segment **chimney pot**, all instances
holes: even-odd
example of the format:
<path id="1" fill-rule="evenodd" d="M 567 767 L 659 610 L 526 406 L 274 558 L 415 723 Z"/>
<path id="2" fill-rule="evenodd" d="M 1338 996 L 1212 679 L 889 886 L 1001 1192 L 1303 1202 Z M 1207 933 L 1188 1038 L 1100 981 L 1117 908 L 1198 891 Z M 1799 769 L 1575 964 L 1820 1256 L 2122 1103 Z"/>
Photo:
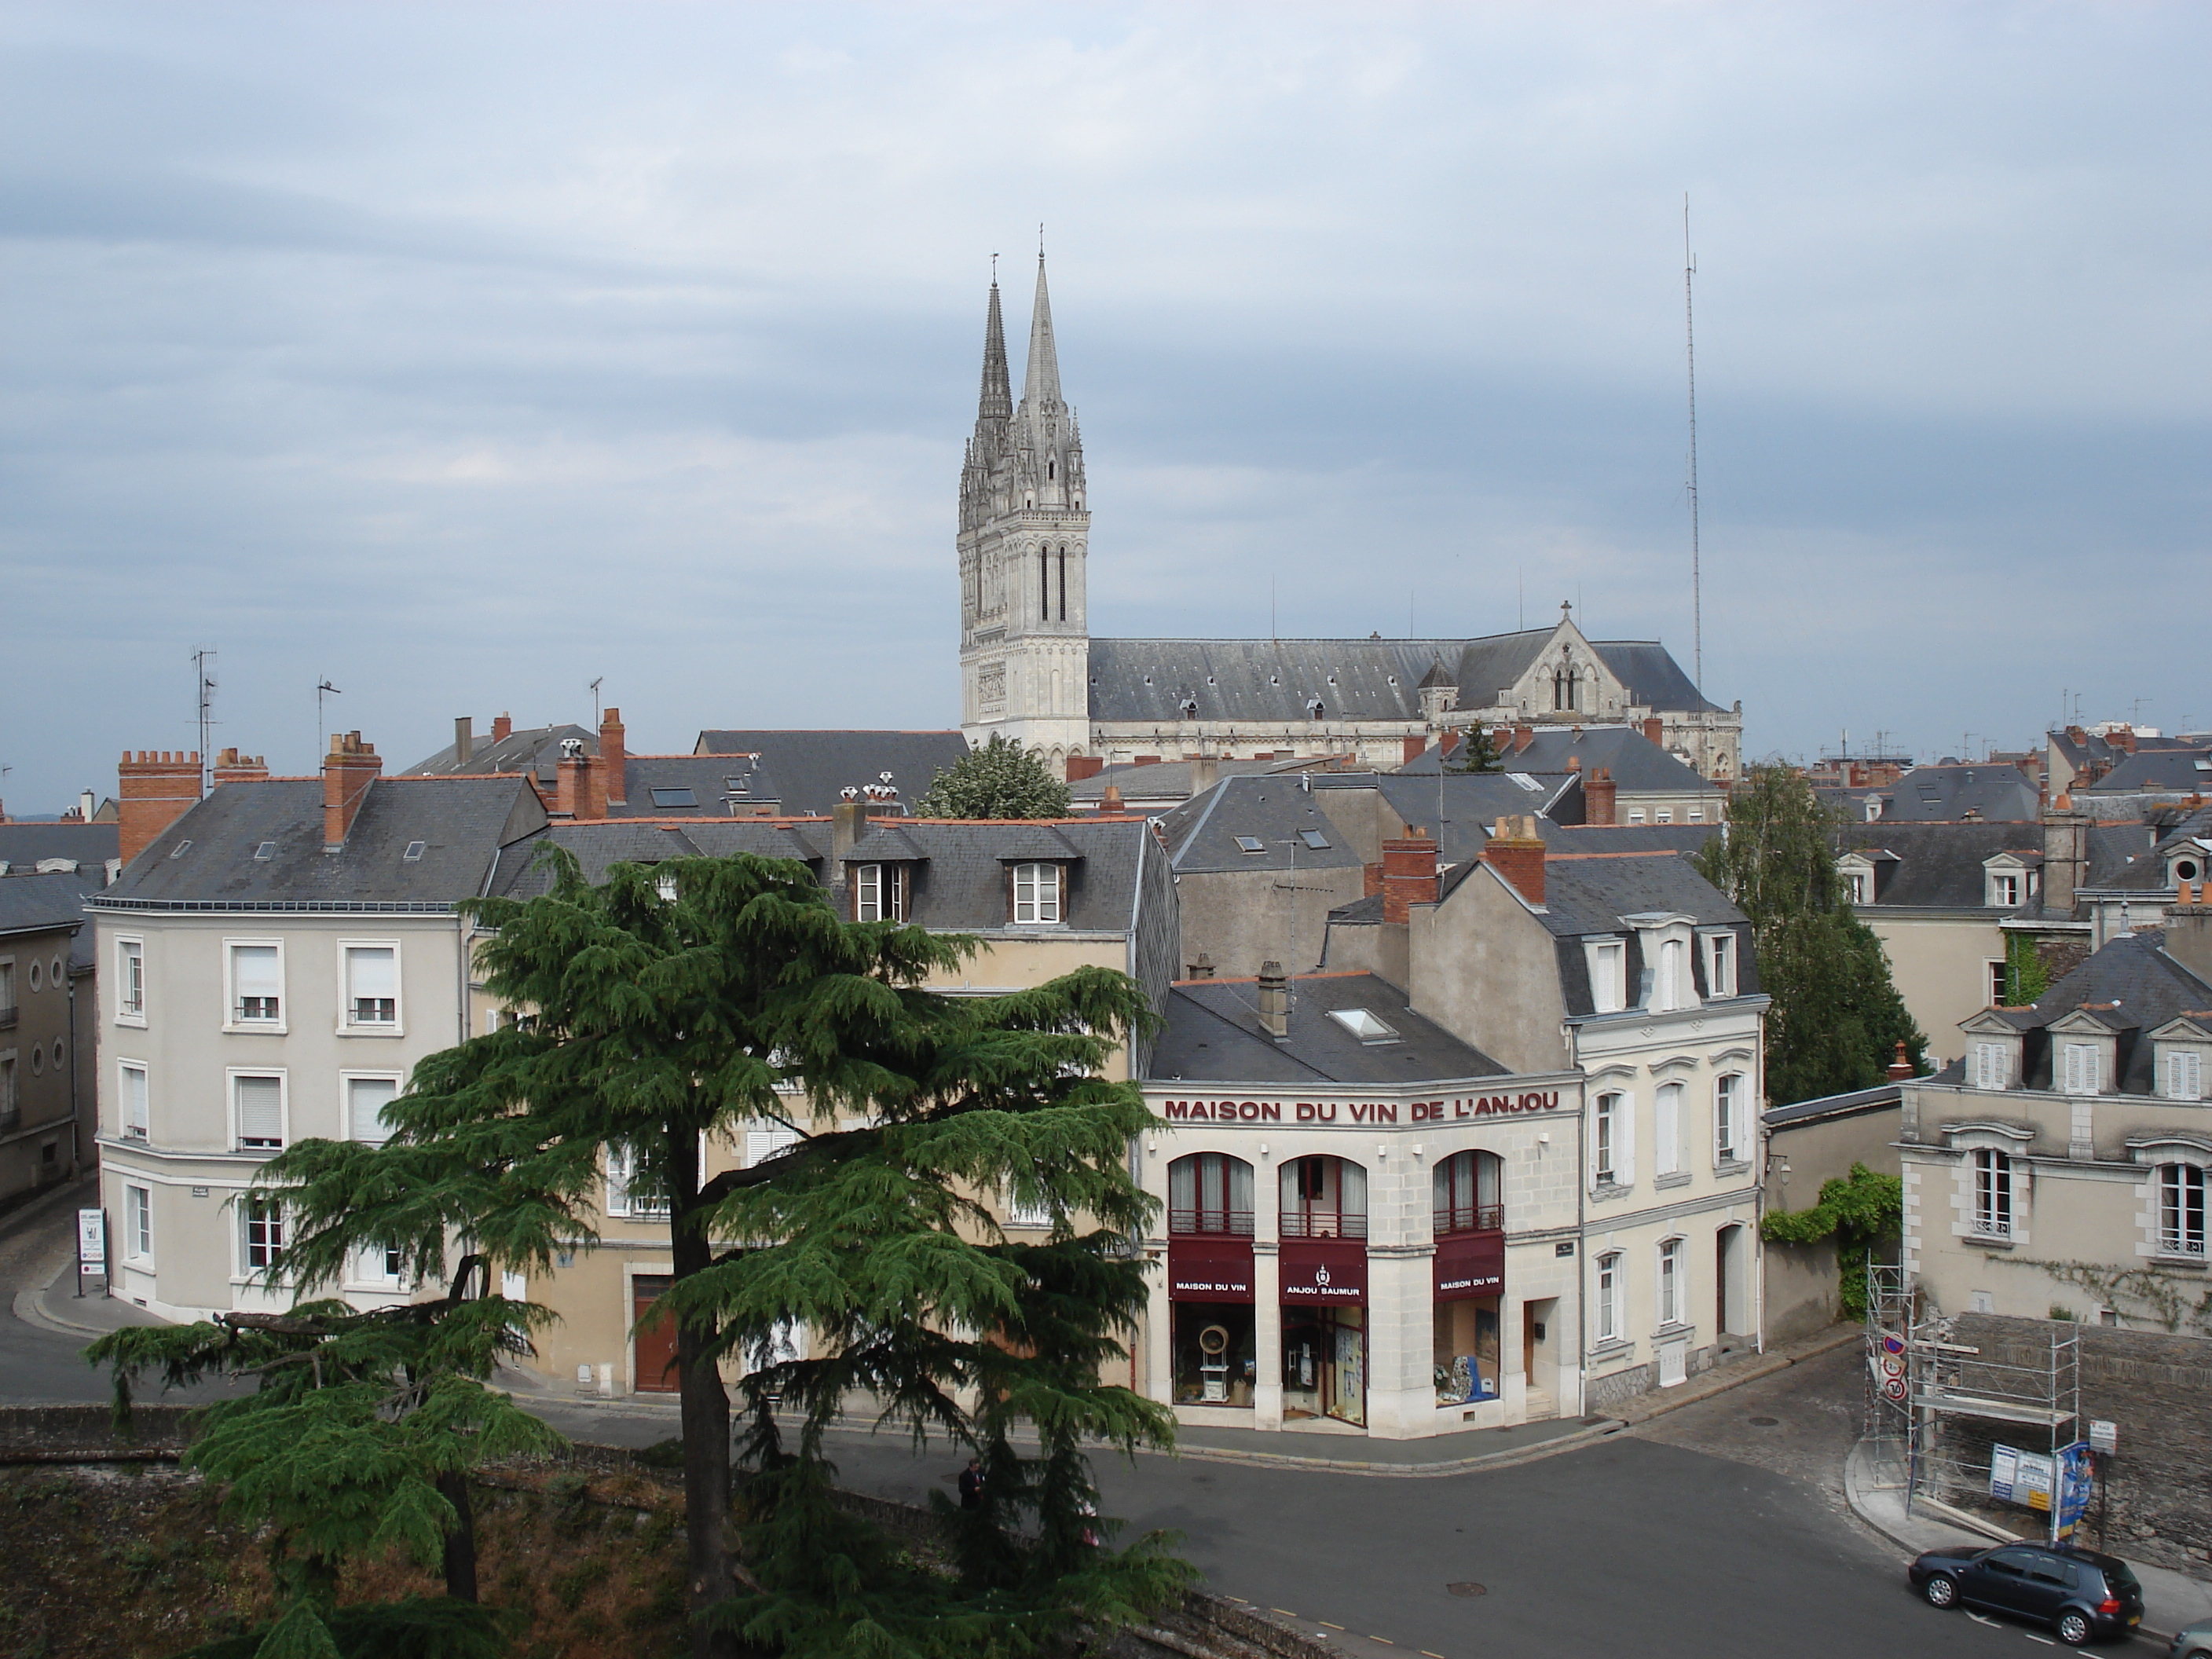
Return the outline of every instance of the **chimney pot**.
<path id="1" fill-rule="evenodd" d="M 503 710 L 493 721 L 491 730 L 494 743 L 503 741 L 512 734 L 514 724 L 510 714 Z"/>
<path id="2" fill-rule="evenodd" d="M 356 732 L 333 734 L 323 766 L 325 851 L 334 852 L 342 849 L 374 781 L 380 775 L 381 760 Z"/>
<path id="3" fill-rule="evenodd" d="M 1914 1068 L 1907 1057 L 1905 1043 L 1900 1040 L 1895 1045 L 1894 1057 L 1887 1068 L 1887 1076 L 1891 1081 L 1899 1081 L 1911 1078 L 1914 1074 Z"/>
<path id="4" fill-rule="evenodd" d="M 1645 738 L 1656 746 L 1663 746 L 1664 726 L 1662 720 L 1656 715 L 1646 719 L 1643 723 L 1643 732 Z"/>
<path id="5" fill-rule="evenodd" d="M 1495 823 L 1492 836 L 1484 846 L 1481 858 L 1529 903 L 1540 905 L 1545 902 L 1545 846 L 1535 817 L 1527 815 L 1499 817 Z"/>
<path id="6" fill-rule="evenodd" d="M 1258 1014 L 1261 1027 L 1277 1041 L 1287 1041 L 1289 1010 L 1287 980 L 1282 965 L 1279 961 L 1269 960 L 1262 963 L 1258 978 Z"/>

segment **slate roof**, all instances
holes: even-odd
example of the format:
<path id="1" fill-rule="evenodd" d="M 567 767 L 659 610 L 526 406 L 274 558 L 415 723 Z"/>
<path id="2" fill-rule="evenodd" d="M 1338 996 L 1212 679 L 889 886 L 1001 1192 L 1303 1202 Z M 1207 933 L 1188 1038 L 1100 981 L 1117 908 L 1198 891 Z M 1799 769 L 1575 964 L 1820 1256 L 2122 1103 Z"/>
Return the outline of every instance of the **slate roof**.
<path id="1" fill-rule="evenodd" d="M 1195 762 L 1164 761 L 1139 766 L 1133 763 L 1107 767 L 1091 777 L 1070 784 L 1071 799 L 1079 803 L 1096 804 L 1109 786 L 1115 787 L 1126 800 L 1178 801 L 1190 798 Z M 1310 758 L 1290 760 L 1218 760 L 1213 762 L 1215 780 L 1313 769 L 1318 763 Z"/>
<path id="2" fill-rule="evenodd" d="M 755 756 L 629 756 L 624 758 L 625 800 L 622 803 L 609 802 L 608 816 L 657 817 L 757 816 L 765 806 L 773 817 L 806 816 L 784 801 L 781 785 Z M 690 795 L 688 805 L 680 797 L 684 791 Z"/>
<path id="3" fill-rule="evenodd" d="M 1861 805 L 1869 795 L 1879 795 L 1882 804 L 1880 822 L 1963 821 L 1971 811 L 1984 821 L 2020 823 L 2039 822 L 2041 808 L 2035 783 L 2015 767 L 1999 763 L 1947 763 L 1914 768 L 1893 784 L 1881 788 L 1832 792 L 1850 802 L 1854 817 L 1862 816 Z"/>
<path id="4" fill-rule="evenodd" d="M 287 779 L 227 783 L 190 808 L 133 860 L 113 886 L 95 896 L 94 904 L 210 908 L 440 908 L 483 892 L 494 878 L 501 851 L 545 823 L 544 811 L 526 779 L 401 776 L 371 782 L 341 852 L 325 854 L 322 781 Z M 410 845 L 423 842 L 419 858 L 405 858 Z M 265 842 L 270 856 L 256 856 Z"/>
<path id="5" fill-rule="evenodd" d="M 2166 952 L 2164 930 L 2145 929 L 2112 939 L 2047 989 L 2031 1009 L 2005 1011 L 2028 1036 L 2023 1052 L 2023 1085 L 2031 1090 L 2051 1088 L 2052 1057 L 2048 1025 L 2085 1005 L 2118 1005 L 2118 1009 L 2100 1008 L 2100 1018 L 2124 1024 L 2115 1050 L 2119 1091 L 2141 1096 L 2154 1092 L 2154 1047 L 2144 1036 L 2184 1012 L 2212 1008 L 2212 985 L 2182 966 Z"/>
<path id="6" fill-rule="evenodd" d="M 1539 828 L 1550 855 L 1589 853 L 1636 852 L 1694 854 L 1722 833 L 1720 823 L 1618 825 L 1562 824 L 1540 817 Z"/>
<path id="7" fill-rule="evenodd" d="M 1557 937 L 1578 939 L 1589 935 L 1621 933 L 1623 916 L 1662 911 L 1689 915 L 1700 926 L 1733 925 L 1748 928 L 1748 919 L 1677 853 L 1653 853 L 1547 854 L 1544 926 Z"/>
<path id="8" fill-rule="evenodd" d="M 845 730 L 787 730 L 769 731 L 702 730 L 694 748 L 697 757 L 754 755 L 775 787 L 782 812 L 806 816 L 827 815 L 847 787 L 860 787 L 878 781 L 880 774 L 889 770 L 902 797 L 910 803 L 926 792 L 938 772 L 948 769 L 969 751 L 965 739 L 958 731 Z"/>
<path id="9" fill-rule="evenodd" d="M 1773 1108 L 1762 1113 L 1762 1121 L 1772 1127 L 1814 1119 L 1850 1116 L 1901 1105 L 1902 1088 L 1899 1083 L 1889 1083 L 1871 1088 L 1832 1095 Z"/>
<path id="10" fill-rule="evenodd" d="M 604 882 L 608 866 L 617 862 L 656 864 L 672 860 L 747 852 L 763 857 L 793 859 L 811 864 L 819 878 L 831 826 L 823 818 L 793 821 L 708 819 L 702 822 L 612 820 L 580 823 L 556 822 L 502 858 L 496 893 L 523 900 L 550 890 L 551 873 L 536 857 L 538 843 L 552 842 L 574 854 L 587 882 Z"/>
<path id="11" fill-rule="evenodd" d="M 2040 824 L 1948 822 L 1878 823 L 1842 825 L 1832 833 L 1832 842 L 1838 855 L 1855 851 L 1871 857 L 1887 851 L 1895 858 L 1877 878 L 1874 908 L 1986 908 L 1987 890 L 1985 860 L 2006 852 L 2020 854 L 2029 866 L 2039 866 L 2044 854 Z M 2039 908 L 2040 898 L 2027 902 L 2020 909 Z"/>
<path id="12" fill-rule="evenodd" d="M 1620 795 L 1695 793 L 1723 799 L 1727 793 L 1700 776 L 1692 768 L 1645 737 L 1641 730 L 1621 724 L 1575 727 L 1544 726 L 1534 728 L 1533 739 L 1525 750 L 1509 750 L 1504 757 L 1504 769 L 1540 777 L 1564 777 L 1570 773 L 1569 760 L 1580 759 L 1579 775 L 1585 779 L 1600 766 L 1607 768 Z M 1399 769 L 1402 775 L 1435 774 L 1440 767 L 1434 745 Z"/>
<path id="13" fill-rule="evenodd" d="M 2166 793 L 2212 793 L 2212 747 L 2179 747 L 2142 748 L 2122 760 L 2112 770 L 2093 784 L 2075 786 L 2075 794 L 2094 796 L 2150 792 Z"/>
<path id="14" fill-rule="evenodd" d="M 1261 726 L 1310 721 L 1310 699 L 1320 699 L 1324 720 L 1416 721 L 1421 719 L 1418 689 L 1440 661 L 1465 708 L 1488 707 L 1524 673 L 1558 630 L 1549 628 L 1474 639 L 1091 640 L 1089 715 L 1097 721 L 1170 724 L 1188 717 L 1180 707 L 1186 698 L 1197 702 L 1196 719 Z M 1656 708 L 1720 712 L 1719 707 L 1699 696 L 1663 647 L 1655 641 L 1589 641 L 1592 650 L 1630 687 L 1633 700 Z"/>
<path id="15" fill-rule="evenodd" d="M 464 763 L 456 757 L 456 745 L 449 744 L 434 755 L 408 768 L 398 775 L 462 775 L 528 773 L 541 776 L 549 785 L 555 780 L 562 740 L 573 738 L 583 741 L 585 753 L 596 755 L 599 747 L 596 733 L 579 725 L 564 724 L 512 730 L 507 738 L 495 741 L 488 732 L 475 733 L 471 755 Z"/>
<path id="16" fill-rule="evenodd" d="M 1258 1022 L 1256 981 L 1247 980 L 1182 981 L 1171 988 L 1164 1011 L 1164 1023 L 1147 1070 L 1148 1081 L 1328 1083 L 1392 1085 L 1421 1081 L 1504 1076 L 1508 1069 L 1412 1010 L 1403 993 L 1370 973 L 1294 975 L 1287 1040 L 1279 1042 L 1264 1031 Z M 1367 1009 L 1396 1030 L 1396 1042 L 1365 1043 L 1328 1015 L 1331 1009 Z"/>
<path id="17" fill-rule="evenodd" d="M 0 823 L 0 863 L 15 871 L 30 871 L 43 859 L 65 859 L 77 862 L 82 872 L 103 874 L 106 862 L 119 856 L 119 828 L 116 823 Z"/>
<path id="18" fill-rule="evenodd" d="M 1178 872 L 1360 867 L 1362 864 L 1310 791 L 1301 788 L 1297 775 L 1234 777 L 1167 813 L 1160 821 L 1173 867 Z M 1255 837 L 1262 843 L 1262 851 L 1249 854 L 1237 845 L 1239 836 Z M 1305 830 L 1316 831 L 1327 845 L 1316 849 L 1300 836 Z"/>
<path id="19" fill-rule="evenodd" d="M 85 901 L 89 893 L 98 890 L 100 875 L 53 873 L 0 877 L 0 939 L 73 927 L 70 955 L 73 965 L 89 966 L 94 950 L 93 930 L 82 925 L 86 920 Z"/>

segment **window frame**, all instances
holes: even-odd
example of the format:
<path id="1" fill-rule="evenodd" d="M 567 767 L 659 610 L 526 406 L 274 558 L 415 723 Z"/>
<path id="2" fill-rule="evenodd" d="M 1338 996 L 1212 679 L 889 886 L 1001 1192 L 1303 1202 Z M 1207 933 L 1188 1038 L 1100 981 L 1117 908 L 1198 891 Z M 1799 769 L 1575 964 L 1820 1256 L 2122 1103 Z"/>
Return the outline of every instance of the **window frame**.
<path id="1" fill-rule="evenodd" d="M 1626 975 L 1626 939 L 1610 936 L 1585 941 L 1586 966 L 1591 988 L 1593 1012 L 1601 1014 L 1628 1012 Z"/>
<path id="2" fill-rule="evenodd" d="M 1027 927 L 1065 925 L 1065 866 L 1056 861 L 1024 860 L 1009 866 L 1009 926 Z M 1038 913 L 1024 920 L 1021 913 L 1024 902 L 1022 893 L 1026 874 L 1031 894 L 1029 904 Z M 1045 872 L 1050 872 L 1050 896 L 1048 905 L 1044 896 Z M 1042 914 L 1048 908 L 1050 915 Z"/>
<path id="3" fill-rule="evenodd" d="M 290 1004 L 285 941 L 282 937 L 227 937 L 221 940 L 224 994 L 222 1031 L 233 1034 L 288 1036 Z M 237 955 L 241 949 L 272 948 L 276 951 L 277 998 L 276 1018 L 246 1020 L 242 1016 L 242 1003 L 237 989 Z"/>
<path id="4" fill-rule="evenodd" d="M 147 1026 L 145 939 L 143 935 L 118 935 L 114 938 L 117 974 L 117 1003 L 112 1022 L 118 1025 L 143 1029 Z"/>
<path id="5" fill-rule="evenodd" d="M 143 1145 L 150 1143 L 150 1062 L 132 1058 L 118 1056 L 117 1061 L 118 1096 L 117 1135 L 119 1139 L 134 1141 Z M 138 1103 L 143 1109 L 143 1121 L 134 1127 L 129 1119 L 132 1101 L 125 1074 L 136 1072 L 142 1084 Z"/>
<path id="6" fill-rule="evenodd" d="M 239 1224 L 236 1232 L 240 1279 L 246 1280 L 272 1274 L 279 1267 L 289 1246 L 289 1218 L 280 1204 L 259 1203 L 240 1199 L 237 1210 Z M 257 1262 L 254 1258 L 257 1250 L 264 1254 L 266 1260 Z M 257 1242 L 256 1229 L 261 1230 L 262 1237 Z"/>
<path id="7" fill-rule="evenodd" d="M 634 1153 L 611 1145 L 604 1149 L 604 1175 L 605 1199 L 603 1212 L 609 1217 L 645 1222 L 672 1220 L 672 1201 L 667 1194 L 656 1200 L 647 1200 L 646 1208 L 631 1196 L 631 1177 L 635 1167 Z"/>
<path id="8" fill-rule="evenodd" d="M 2094 1040 L 2079 1042 L 2062 1036 L 2060 1042 L 2061 1051 L 2057 1067 L 2059 1091 L 2069 1096 L 2092 1097 L 2103 1093 L 2102 1045 Z M 2076 1085 L 2076 1056 L 2081 1057 L 2081 1083 L 2087 1086 Z"/>
<path id="9" fill-rule="evenodd" d="M 124 1259 L 131 1265 L 151 1268 L 155 1261 L 151 1201 L 152 1186 L 126 1182 L 124 1186 L 125 1203 Z"/>
<path id="10" fill-rule="evenodd" d="M 1728 1169 L 1747 1163 L 1742 1140 L 1745 1126 L 1742 1107 L 1747 1097 L 1745 1073 L 1726 1072 L 1715 1077 L 1713 1096 L 1713 1150 L 1716 1170 Z"/>
<path id="11" fill-rule="evenodd" d="M 1682 1173 L 1681 1134 L 1682 1105 L 1686 1091 L 1683 1083 L 1674 1078 L 1660 1082 L 1655 1091 L 1654 1178 Z"/>
<path id="12" fill-rule="evenodd" d="M 885 860 L 853 866 L 854 920 L 862 922 L 887 921 L 903 925 L 908 920 L 910 898 L 908 866 L 904 861 Z"/>
<path id="13" fill-rule="evenodd" d="M 289 1120 L 289 1068 L 280 1066 L 234 1066 L 226 1068 L 226 1091 L 229 1133 L 228 1150 L 234 1153 L 273 1155 L 295 1143 Z M 245 1079 L 272 1079 L 277 1083 L 279 1137 L 275 1146 L 248 1146 L 244 1136 L 238 1085 Z"/>
<path id="14" fill-rule="evenodd" d="M 1999 1148 L 1984 1146 L 1970 1149 L 1969 1164 L 1971 1179 L 1972 1224 L 1976 1236 L 2009 1239 L 2014 1237 L 2019 1214 L 2011 1155 Z"/>
<path id="15" fill-rule="evenodd" d="M 2024 901 L 2021 896 L 2025 886 L 2025 874 L 2020 871 L 1992 870 L 1986 872 L 1987 887 L 1986 898 L 1989 908 L 2010 909 L 2018 908 Z"/>
<path id="16" fill-rule="evenodd" d="M 1626 1305 L 1624 1275 L 1625 1254 L 1615 1250 L 1601 1254 L 1596 1260 L 1596 1279 L 1597 1328 L 1593 1337 L 1599 1344 L 1625 1341 Z"/>
<path id="17" fill-rule="evenodd" d="M 403 951 L 398 939 L 342 938 L 337 941 L 338 1018 L 337 1034 L 346 1036 L 403 1037 L 404 1034 L 404 1009 Z M 392 954 L 392 1018 L 390 1022 L 359 1020 L 356 1016 L 352 969 L 354 952 L 388 949 Z"/>
<path id="18" fill-rule="evenodd" d="M 2197 1048 L 2175 1046 L 2167 1048 L 2164 1057 L 2164 1098 L 2189 1103 L 2201 1103 L 2204 1098 L 2203 1082 L 2203 1055 Z M 2185 1073 L 2187 1079 L 2185 1085 L 2182 1079 Z"/>
<path id="19" fill-rule="evenodd" d="M 1688 1325 L 1686 1302 L 1686 1255 L 1685 1237 L 1678 1235 L 1658 1242 L 1656 1251 L 1657 1325 L 1662 1331 Z"/>
<path id="20" fill-rule="evenodd" d="M 1591 1181 L 1595 1187 L 1624 1189 L 1634 1184 L 1632 1123 L 1635 1109 L 1633 1094 L 1626 1087 L 1604 1089 L 1595 1096 L 1593 1102 Z"/>
<path id="21" fill-rule="evenodd" d="M 2208 1176 L 2202 1165 L 2179 1161 L 2159 1165 L 2156 1171 L 2157 1249 L 2159 1255 L 2202 1261 L 2207 1259 Z"/>
<path id="22" fill-rule="evenodd" d="M 382 1139 L 365 1140 L 355 1133 L 352 1093 L 355 1084 L 364 1082 L 390 1082 L 394 1087 L 394 1100 L 405 1091 L 405 1073 L 392 1070 L 367 1070 L 347 1068 L 338 1072 L 338 1104 L 340 1133 L 335 1139 L 356 1144 L 382 1146 L 390 1139 L 388 1132 Z"/>
<path id="23" fill-rule="evenodd" d="M 1733 929 L 1710 933 L 1704 934 L 1705 976 L 1709 996 L 1715 1000 L 1739 996 L 1738 939 Z"/>

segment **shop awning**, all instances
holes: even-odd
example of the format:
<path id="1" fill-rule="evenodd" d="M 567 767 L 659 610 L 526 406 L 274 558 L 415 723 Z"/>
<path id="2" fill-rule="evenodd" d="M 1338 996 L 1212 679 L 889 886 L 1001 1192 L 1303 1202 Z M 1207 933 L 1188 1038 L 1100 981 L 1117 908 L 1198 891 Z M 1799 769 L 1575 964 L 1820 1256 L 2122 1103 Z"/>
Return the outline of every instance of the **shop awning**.
<path id="1" fill-rule="evenodd" d="M 1367 1285 L 1366 1243 L 1358 1239 L 1283 1239 L 1279 1244 L 1280 1303 L 1285 1306 L 1364 1305 Z"/>
<path id="2" fill-rule="evenodd" d="M 1250 1304 L 1254 1301 L 1253 1252 L 1250 1238 L 1223 1236 L 1170 1236 L 1169 1245 L 1169 1291 L 1170 1301 Z"/>
<path id="3" fill-rule="evenodd" d="M 1504 1233 L 1487 1231 L 1438 1239 L 1433 1261 L 1434 1295 L 1438 1302 L 1491 1296 L 1502 1291 L 1504 1260 Z"/>

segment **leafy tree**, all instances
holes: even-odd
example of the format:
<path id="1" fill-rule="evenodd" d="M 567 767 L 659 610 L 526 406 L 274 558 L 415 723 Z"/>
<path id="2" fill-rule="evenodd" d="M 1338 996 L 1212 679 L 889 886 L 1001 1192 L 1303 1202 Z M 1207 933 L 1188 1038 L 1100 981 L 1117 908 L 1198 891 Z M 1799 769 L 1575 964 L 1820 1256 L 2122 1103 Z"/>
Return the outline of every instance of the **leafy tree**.
<path id="1" fill-rule="evenodd" d="M 915 817 L 966 819 L 1019 819 L 1060 817 L 1069 814 L 1072 798 L 1066 783 L 1054 777 L 1043 757 L 1026 750 L 1020 742 L 994 732 L 985 744 L 936 773 L 927 791 L 913 804 Z"/>
<path id="2" fill-rule="evenodd" d="M 538 899 L 477 901 L 483 980 L 521 1018 L 419 1063 L 384 1147 L 305 1142 L 270 1167 L 295 1220 L 295 1254 L 325 1266 L 363 1246 L 395 1249 L 427 1276 L 457 1236 L 496 1264 L 549 1266 L 555 1249 L 591 1245 L 604 1158 L 623 1158 L 633 1194 L 665 1196 L 671 1238 L 695 1653 L 735 1655 L 742 1640 L 791 1653 L 986 1654 L 1082 1615 L 1100 1619 L 1170 1595 L 1188 1574 L 1153 1540 L 1123 1552 L 1069 1550 L 1071 1519 L 1094 1499 L 1080 1443 L 1165 1444 L 1172 1423 L 1164 1408 L 1097 1378 L 1146 1295 L 1142 1265 L 1127 1246 L 1153 1206 L 1126 1171 L 1126 1145 L 1151 1121 L 1137 1087 L 1095 1074 L 1150 1013 L 1140 988 L 1119 972 L 1086 969 L 1027 992 L 989 999 L 945 997 L 923 987 L 971 955 L 975 942 L 897 924 L 844 922 L 804 864 L 744 856 L 616 866 L 594 887 L 563 849 L 548 848 L 553 890 Z M 1008 1488 L 952 1580 L 912 1570 L 877 1528 L 831 1506 L 823 1427 L 856 1391 L 919 1437 L 934 1429 L 1005 1460 Z M 742 1565 L 731 1545 L 730 1401 L 721 1363 L 768 1354 L 794 1321 L 811 1332 L 816 1358 L 757 1366 L 744 1383 L 759 1474 L 748 1492 Z M 702 1145 L 763 1122 L 794 1128 L 799 1142 L 754 1167 L 705 1176 Z M 1002 1192 L 1055 1218 L 1046 1243 L 1009 1244 L 984 1201 Z M 1017 1458 L 1004 1443 L 1016 1416 L 1043 1435 L 1040 1457 Z M 795 1448 L 786 1449 L 770 1409 L 775 1398 L 805 1413 Z"/>
<path id="3" fill-rule="evenodd" d="M 1753 924 L 1760 988 L 1773 1000 L 1767 1018 L 1766 1096 L 1784 1103 L 1875 1085 L 1883 1080 L 1899 1041 L 1917 1073 L 1926 1070 L 1925 1040 L 1897 994 L 1880 941 L 1844 904 L 1831 835 L 1842 818 L 1821 804 L 1801 773 L 1776 763 L 1752 767 L 1731 797 L 1727 824 L 1692 860 L 1702 874 L 1724 892 Z"/>
<path id="4" fill-rule="evenodd" d="M 1869 1249 L 1892 1245 L 1902 1237 L 1902 1183 L 1900 1176 L 1875 1174 L 1855 1161 L 1847 1176 L 1824 1182 L 1815 1205 L 1800 1212 L 1770 1211 L 1760 1224 L 1763 1236 L 1768 1242 L 1807 1244 L 1832 1237 L 1836 1242 L 1842 1309 L 1851 1319 L 1864 1319 L 1868 1296 L 1866 1268 Z"/>
<path id="5" fill-rule="evenodd" d="M 500 1354 L 525 1346 L 520 1333 L 545 1316 L 526 1304 L 464 1295 L 473 1259 L 445 1297 L 364 1312 L 339 1301 L 306 1301 L 283 1314 L 234 1314 L 185 1326 L 122 1328 L 92 1344 L 87 1358 L 113 1370 L 118 1419 L 127 1423 L 136 1379 L 154 1370 L 173 1388 L 217 1376 L 252 1379 L 253 1391 L 205 1407 L 182 1462 L 219 1487 L 225 1513 L 268 1528 L 272 1572 L 286 1609 L 248 1650 L 271 1658 L 339 1652 L 336 1596 L 341 1568 L 347 1559 L 398 1548 L 446 1575 L 447 1601 L 411 1601 L 344 1615 L 348 1641 L 375 1641 L 386 1653 L 432 1652 L 459 1659 L 502 1650 L 495 1617 L 477 1607 L 476 1557 L 467 1472 L 483 1461 L 559 1447 L 561 1437 L 483 1383 Z"/>
<path id="6" fill-rule="evenodd" d="M 1457 753 L 1444 763 L 1444 770 L 1462 774 L 1499 773 L 1504 769 L 1504 760 L 1490 732 L 1477 724 L 1468 730 L 1464 742 Z"/>

